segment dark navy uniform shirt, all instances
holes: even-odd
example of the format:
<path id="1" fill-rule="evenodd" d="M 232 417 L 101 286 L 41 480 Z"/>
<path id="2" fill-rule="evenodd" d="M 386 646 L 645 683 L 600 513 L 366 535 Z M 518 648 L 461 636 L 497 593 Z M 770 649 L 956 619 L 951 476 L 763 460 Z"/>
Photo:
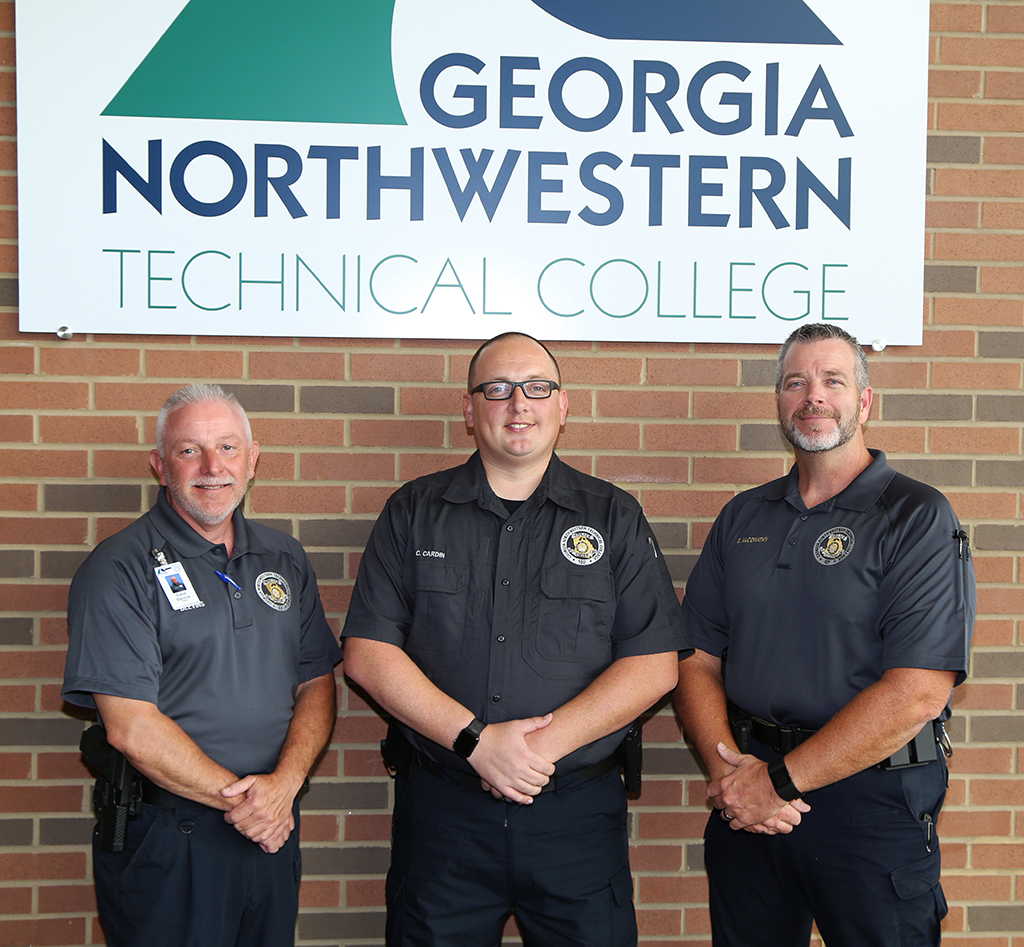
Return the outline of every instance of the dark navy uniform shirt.
<path id="1" fill-rule="evenodd" d="M 619 657 L 691 650 L 665 562 L 637 501 L 620 489 L 568 467 L 554 455 L 536 492 L 510 516 L 490 487 L 477 453 L 466 464 L 403 485 L 390 499 L 375 526 L 361 563 L 343 635 L 387 642 L 403 649 L 434 684 L 487 723 L 544 715 L 574 698 Z M 622 730 L 578 749 L 557 764 L 561 775 L 606 758 L 621 741 Z M 452 752 L 403 726 L 408 738 L 431 759 L 468 771 L 472 768 Z"/>
<path id="2" fill-rule="evenodd" d="M 728 503 L 717 519 L 687 584 L 683 610 L 695 646 L 718 657 L 727 647 L 726 688 L 729 698 L 749 713 L 781 725 L 816 729 L 890 668 L 905 667 L 957 671 L 957 684 L 966 676 L 976 603 L 975 578 L 965 537 L 960 539 L 960 525 L 947 500 L 935 489 L 893 471 L 882 452 L 872 451 L 874 460 L 843 492 L 808 511 L 799 494 L 796 466 L 788 476 L 742 494 Z"/>
<path id="3" fill-rule="evenodd" d="M 246 520 L 239 509 L 234 511 L 234 547 L 229 561 L 224 544 L 209 543 L 175 512 L 161 489 L 156 505 L 136 522 L 98 545 L 76 574 L 71 587 L 68 612 L 70 641 L 62 696 L 71 703 L 95 708 L 94 693 L 152 702 L 179 725 L 209 757 L 239 776 L 273 771 L 287 732 L 298 685 L 330 672 L 341 656 L 319 599 L 315 576 L 300 543 L 287 535 Z M 168 564 L 179 564 L 163 581 L 156 576 L 156 549 Z M 185 605 L 176 611 L 160 581 Z M 218 571 L 229 576 L 240 590 L 220 579 Z M 180 591 L 190 582 L 195 595 Z"/>

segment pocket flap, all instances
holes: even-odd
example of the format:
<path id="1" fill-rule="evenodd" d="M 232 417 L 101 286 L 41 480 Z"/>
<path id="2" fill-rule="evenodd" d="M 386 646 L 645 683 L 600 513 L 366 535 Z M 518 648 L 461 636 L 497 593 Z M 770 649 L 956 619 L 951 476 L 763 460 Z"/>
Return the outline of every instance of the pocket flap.
<path id="1" fill-rule="evenodd" d="M 611 601 L 613 596 L 612 584 L 609 575 L 602 571 L 592 571 L 586 567 L 579 567 L 575 569 L 551 569 L 541 573 L 541 587 L 544 594 L 550 599 L 569 599 L 603 601 Z"/>
<path id="2" fill-rule="evenodd" d="M 417 560 L 403 567 L 405 584 L 413 591 L 429 591 L 451 593 L 463 592 L 469 586 L 469 567 L 426 560 Z"/>
<path id="3" fill-rule="evenodd" d="M 937 850 L 930 855 L 917 863 L 889 872 L 898 897 L 905 900 L 916 897 L 934 888 L 939 884 L 941 867 L 941 863 Z"/>

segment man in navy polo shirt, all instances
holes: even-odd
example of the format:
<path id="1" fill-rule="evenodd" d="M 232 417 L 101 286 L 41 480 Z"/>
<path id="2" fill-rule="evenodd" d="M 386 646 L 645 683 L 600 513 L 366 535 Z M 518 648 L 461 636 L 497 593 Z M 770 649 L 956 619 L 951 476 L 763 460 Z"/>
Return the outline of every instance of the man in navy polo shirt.
<path id="1" fill-rule="evenodd" d="M 117 838 L 112 810 L 103 807 L 94 840 L 94 872 L 100 918 L 110 947 L 288 947 L 294 943 L 300 873 L 297 796 L 336 719 L 334 667 L 341 655 L 322 610 L 314 574 L 300 545 L 289 536 L 246 520 L 239 508 L 260 453 L 240 404 L 216 385 L 190 385 L 175 392 L 160 410 L 151 464 L 164 488 L 150 512 L 97 547 L 75 575 L 68 602 L 70 642 L 62 694 L 70 703 L 97 708 L 102 727 L 99 794 L 110 792 L 122 764 L 105 765 L 119 750 L 130 764 L 124 838 Z"/>
<path id="2" fill-rule="evenodd" d="M 681 663 L 675 702 L 686 733 L 700 754 L 711 778 L 707 791 L 714 807 L 704 837 L 715 947 L 796 947 L 809 942 L 812 917 L 829 947 L 938 945 L 945 905 L 935 824 L 947 784 L 944 729 L 951 691 L 966 675 L 975 606 L 975 582 L 966 535 L 943 495 L 892 470 L 881 452 L 866 449 L 863 432 L 872 401 L 864 350 L 834 323 L 804 325 L 790 336 L 778 355 L 776 388 L 780 425 L 795 451 L 796 464 L 787 477 L 735 497 L 719 515 L 687 585 L 683 610 L 697 651 Z"/>
<path id="3" fill-rule="evenodd" d="M 388 737 L 389 756 L 397 771 L 390 871 L 387 880 L 387 945 L 398 947 L 498 947 L 508 913 L 514 911 L 527 947 L 635 947 L 637 940 L 626 830 L 626 798 L 617 752 L 629 724 L 675 684 L 679 653 L 689 646 L 665 562 L 637 501 L 614 486 L 574 470 L 553 453 L 568 406 L 555 360 L 544 345 L 522 333 L 506 333 L 481 345 L 471 363 L 463 413 L 479 449 L 466 464 L 407 483 L 389 499 L 363 555 L 344 631 L 346 673 L 395 718 Z"/>

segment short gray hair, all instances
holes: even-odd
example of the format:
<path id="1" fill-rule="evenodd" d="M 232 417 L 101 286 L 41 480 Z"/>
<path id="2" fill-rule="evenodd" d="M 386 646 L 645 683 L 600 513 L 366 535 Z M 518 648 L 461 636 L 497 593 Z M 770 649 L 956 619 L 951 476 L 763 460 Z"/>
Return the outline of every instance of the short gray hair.
<path id="1" fill-rule="evenodd" d="M 184 405 L 214 402 L 224 403 L 237 410 L 243 421 L 247 442 L 247 446 L 252 444 L 251 426 L 244 409 L 236 397 L 215 384 L 194 383 L 181 387 L 170 395 L 158 413 L 156 432 L 156 449 L 162 459 L 164 455 L 164 438 L 168 419 L 173 412 Z"/>
<path id="2" fill-rule="evenodd" d="M 855 356 L 855 377 L 858 393 L 864 391 L 870 384 L 867 358 L 864 349 L 853 336 L 837 325 L 820 322 L 806 324 L 795 330 L 784 342 L 777 356 L 775 389 L 777 393 L 781 390 L 783 367 L 786 358 L 793 345 L 823 341 L 836 340 L 847 342 Z"/>

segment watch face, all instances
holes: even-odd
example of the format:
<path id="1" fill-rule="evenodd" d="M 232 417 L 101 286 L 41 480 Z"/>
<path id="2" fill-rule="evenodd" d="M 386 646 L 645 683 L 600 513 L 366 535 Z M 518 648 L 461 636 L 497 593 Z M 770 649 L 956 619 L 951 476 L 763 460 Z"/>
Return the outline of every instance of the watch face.
<path id="1" fill-rule="evenodd" d="M 454 742 L 454 750 L 456 754 L 465 759 L 469 757 L 476 746 L 479 738 L 467 730 L 463 730 Z"/>
<path id="2" fill-rule="evenodd" d="M 454 752 L 464 759 L 467 759 L 475 749 L 479 741 L 479 736 L 485 725 L 475 718 L 471 724 L 462 730 L 454 742 L 453 747 Z"/>

